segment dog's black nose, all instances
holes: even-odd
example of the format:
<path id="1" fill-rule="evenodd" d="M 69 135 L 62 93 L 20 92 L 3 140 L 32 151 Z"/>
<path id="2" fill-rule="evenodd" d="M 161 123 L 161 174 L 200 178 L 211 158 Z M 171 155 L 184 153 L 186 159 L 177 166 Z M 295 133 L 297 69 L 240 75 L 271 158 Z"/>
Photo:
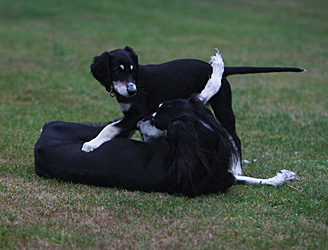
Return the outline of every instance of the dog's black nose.
<path id="1" fill-rule="evenodd" d="M 127 86 L 127 91 L 130 96 L 134 96 L 132 95 L 136 94 L 137 91 L 136 86 L 134 83 L 128 83 Z"/>

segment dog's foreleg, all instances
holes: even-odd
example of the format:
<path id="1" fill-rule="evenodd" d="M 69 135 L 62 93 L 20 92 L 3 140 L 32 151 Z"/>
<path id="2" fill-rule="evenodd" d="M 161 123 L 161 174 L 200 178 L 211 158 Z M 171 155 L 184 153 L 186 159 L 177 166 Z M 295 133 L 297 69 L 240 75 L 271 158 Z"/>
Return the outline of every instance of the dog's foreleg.
<path id="1" fill-rule="evenodd" d="M 267 179 L 261 179 L 243 176 L 237 176 L 235 175 L 237 182 L 236 184 L 249 184 L 253 185 L 256 184 L 265 185 L 269 185 L 276 186 L 284 184 L 286 182 L 296 179 L 296 175 L 294 172 L 287 170 L 280 170 L 275 177 Z"/>
<path id="2" fill-rule="evenodd" d="M 213 69 L 212 74 L 206 85 L 202 91 L 199 96 L 199 99 L 205 104 L 220 90 L 221 86 L 221 82 L 224 70 L 224 63 L 222 58 L 218 51 L 217 53 L 212 56 L 210 60 L 210 65 L 211 65 Z"/>
<path id="3" fill-rule="evenodd" d="M 122 120 L 119 120 L 108 125 L 98 134 L 99 135 L 90 141 L 85 143 L 84 143 L 81 150 L 85 152 L 91 152 L 99 147 L 104 143 L 111 140 L 117 135 L 121 132 L 121 129 L 115 125 L 121 121 Z"/>

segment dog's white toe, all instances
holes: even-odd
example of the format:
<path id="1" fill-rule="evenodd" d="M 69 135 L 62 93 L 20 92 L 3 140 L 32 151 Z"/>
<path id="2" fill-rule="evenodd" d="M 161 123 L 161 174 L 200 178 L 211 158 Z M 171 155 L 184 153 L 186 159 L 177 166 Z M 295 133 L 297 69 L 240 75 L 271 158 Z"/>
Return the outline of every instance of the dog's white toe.
<path id="1" fill-rule="evenodd" d="M 85 152 L 91 152 L 95 149 L 97 148 L 93 146 L 91 141 L 89 142 L 84 143 L 81 150 Z"/>
<path id="2" fill-rule="evenodd" d="M 276 186 L 284 184 L 285 182 L 292 181 L 295 179 L 296 179 L 296 173 L 293 172 L 288 170 L 280 170 L 274 178 L 273 177 L 272 185 Z"/>
<path id="3" fill-rule="evenodd" d="M 209 62 L 212 67 L 216 67 L 215 66 L 219 68 L 220 69 L 224 68 L 224 64 L 221 54 L 220 55 L 219 51 L 213 55 L 210 59 L 210 62 Z"/>
<path id="4" fill-rule="evenodd" d="M 287 181 L 291 181 L 295 179 L 296 179 L 296 173 L 293 172 L 288 170 L 281 170 L 276 174 L 279 175 L 279 174 L 282 175 L 286 182 Z"/>

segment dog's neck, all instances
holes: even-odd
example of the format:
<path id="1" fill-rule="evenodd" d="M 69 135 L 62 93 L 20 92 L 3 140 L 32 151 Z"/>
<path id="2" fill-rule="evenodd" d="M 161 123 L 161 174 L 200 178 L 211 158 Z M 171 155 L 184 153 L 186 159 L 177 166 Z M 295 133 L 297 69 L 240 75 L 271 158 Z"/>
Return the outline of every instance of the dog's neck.
<path id="1" fill-rule="evenodd" d="M 128 97 L 125 97 L 116 92 L 115 91 L 114 95 L 119 103 L 124 102 L 126 102 L 127 98 Z"/>

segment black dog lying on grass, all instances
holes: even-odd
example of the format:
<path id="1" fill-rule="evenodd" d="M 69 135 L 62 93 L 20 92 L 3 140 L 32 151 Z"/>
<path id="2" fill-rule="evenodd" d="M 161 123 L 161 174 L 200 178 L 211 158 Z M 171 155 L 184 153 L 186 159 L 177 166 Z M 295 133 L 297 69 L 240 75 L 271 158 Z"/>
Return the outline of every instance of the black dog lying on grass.
<path id="1" fill-rule="evenodd" d="M 56 121 L 45 124 L 40 138 L 36 144 L 34 152 L 36 173 L 40 176 L 45 176 L 75 183 L 82 183 L 100 186 L 115 187 L 131 190 L 141 190 L 147 192 L 161 192 L 181 194 L 191 196 L 213 193 L 225 190 L 235 184 L 252 184 L 257 183 L 265 185 L 280 185 L 295 178 L 295 173 L 285 170 L 280 171 L 275 177 L 264 180 L 241 176 L 235 176 L 232 172 L 231 163 L 237 157 L 233 140 L 224 128 L 215 119 L 209 110 L 203 104 L 197 95 L 187 99 L 182 99 L 165 102 L 160 106 L 156 113 L 139 123 L 140 132 L 157 131 L 162 135 L 147 142 L 142 142 L 124 138 L 116 138 L 102 145 L 91 154 L 86 154 L 80 150 L 83 143 L 97 135 L 105 127 Z M 148 128 L 153 125 L 153 129 Z"/>

